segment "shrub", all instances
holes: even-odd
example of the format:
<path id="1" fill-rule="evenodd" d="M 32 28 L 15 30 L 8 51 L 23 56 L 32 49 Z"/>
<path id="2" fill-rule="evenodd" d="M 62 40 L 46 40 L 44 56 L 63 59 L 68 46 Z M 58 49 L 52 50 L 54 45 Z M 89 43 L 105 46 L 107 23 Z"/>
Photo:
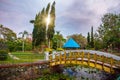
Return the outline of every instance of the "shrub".
<path id="1" fill-rule="evenodd" d="M 0 39 L 0 50 L 8 50 L 8 48 L 6 44 L 3 40 Z"/>
<path id="2" fill-rule="evenodd" d="M 43 72 L 44 75 L 50 74 L 50 69 L 48 68 L 46 69 L 44 69 Z"/>
<path id="3" fill-rule="evenodd" d="M 63 73 L 63 67 L 65 66 L 61 65 L 54 65 L 56 66 L 52 66 L 50 70 L 51 70 L 51 73 L 60 73 L 58 74 Z"/>
<path id="4" fill-rule="evenodd" d="M 0 60 L 6 60 L 8 56 L 8 55 L 7 51 L 3 50 L 0 50 Z"/>
<path id="5" fill-rule="evenodd" d="M 62 48 L 57 48 L 57 51 L 64 51 L 64 49 Z"/>

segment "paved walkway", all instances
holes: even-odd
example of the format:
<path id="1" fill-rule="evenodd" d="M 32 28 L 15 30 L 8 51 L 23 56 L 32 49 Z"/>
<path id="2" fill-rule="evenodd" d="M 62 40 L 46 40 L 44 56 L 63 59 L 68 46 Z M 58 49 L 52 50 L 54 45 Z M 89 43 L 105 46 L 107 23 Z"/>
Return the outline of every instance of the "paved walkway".
<path id="1" fill-rule="evenodd" d="M 19 58 L 15 56 L 10 53 L 7 54 L 13 59 L 18 60 L 19 60 Z"/>

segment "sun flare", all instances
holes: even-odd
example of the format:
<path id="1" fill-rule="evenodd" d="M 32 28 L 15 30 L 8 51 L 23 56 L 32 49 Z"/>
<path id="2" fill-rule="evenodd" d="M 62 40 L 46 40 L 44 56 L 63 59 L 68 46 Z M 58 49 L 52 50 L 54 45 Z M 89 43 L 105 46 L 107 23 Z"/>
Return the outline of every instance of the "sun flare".
<path id="1" fill-rule="evenodd" d="M 49 15 L 46 19 L 46 23 L 49 24 L 50 22 L 50 17 Z"/>

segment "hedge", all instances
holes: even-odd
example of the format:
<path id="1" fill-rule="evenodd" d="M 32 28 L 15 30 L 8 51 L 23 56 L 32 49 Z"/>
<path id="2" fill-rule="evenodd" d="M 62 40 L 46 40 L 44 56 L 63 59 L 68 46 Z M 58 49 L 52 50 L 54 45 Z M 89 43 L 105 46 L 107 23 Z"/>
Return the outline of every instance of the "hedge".
<path id="1" fill-rule="evenodd" d="M 5 50 L 0 50 L 0 60 L 6 60 L 8 56 L 8 52 Z"/>

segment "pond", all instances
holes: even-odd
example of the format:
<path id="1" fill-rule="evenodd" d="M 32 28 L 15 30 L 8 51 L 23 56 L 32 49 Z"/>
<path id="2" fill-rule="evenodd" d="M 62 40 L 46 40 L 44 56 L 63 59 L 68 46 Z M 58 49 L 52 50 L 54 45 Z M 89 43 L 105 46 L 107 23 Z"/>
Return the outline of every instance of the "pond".
<path id="1" fill-rule="evenodd" d="M 68 67 L 64 68 L 63 74 L 75 77 L 75 80 L 105 80 L 109 77 L 107 76 L 110 76 L 110 74 L 103 71 L 101 71 L 97 69 L 88 67 L 80 66 L 75 66 L 71 67 Z"/>
<path id="2" fill-rule="evenodd" d="M 53 73 L 46 75 L 45 75 L 42 77 L 36 80 L 108 80 L 109 77 L 111 77 L 111 74 L 97 69 L 86 66 L 76 65 L 72 66 L 74 65 L 66 65 L 68 66 L 56 67 L 56 68 L 59 72 L 61 69 L 59 68 L 62 68 L 63 72 L 62 70 L 62 73 Z"/>

